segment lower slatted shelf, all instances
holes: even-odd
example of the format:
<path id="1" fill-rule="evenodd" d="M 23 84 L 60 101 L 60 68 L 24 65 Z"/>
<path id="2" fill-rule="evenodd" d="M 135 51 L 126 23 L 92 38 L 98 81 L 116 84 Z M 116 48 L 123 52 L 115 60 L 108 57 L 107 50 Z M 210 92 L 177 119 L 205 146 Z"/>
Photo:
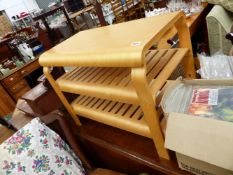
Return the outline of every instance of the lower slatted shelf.
<path id="1" fill-rule="evenodd" d="M 72 106 L 77 115 L 97 121 L 105 124 L 137 134 L 143 136 L 150 138 L 151 138 L 149 128 L 144 119 L 144 116 L 142 111 L 140 107 L 135 105 L 122 103 L 113 101 L 106 100 L 98 98 L 87 96 L 79 96 L 72 104 Z"/>

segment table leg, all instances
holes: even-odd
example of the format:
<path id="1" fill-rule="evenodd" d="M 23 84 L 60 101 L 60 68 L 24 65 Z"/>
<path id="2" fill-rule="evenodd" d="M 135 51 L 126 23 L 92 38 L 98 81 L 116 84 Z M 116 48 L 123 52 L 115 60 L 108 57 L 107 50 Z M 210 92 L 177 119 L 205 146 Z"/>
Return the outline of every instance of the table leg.
<path id="1" fill-rule="evenodd" d="M 189 29 L 187 25 L 186 26 L 186 21 L 184 15 L 182 15 L 178 21 L 177 21 L 175 25 L 178 31 L 179 45 L 179 47 L 183 48 L 187 48 L 189 49 L 189 53 L 187 55 L 184 59 L 185 78 L 192 78 L 192 79 L 196 78 L 195 66 L 194 61 L 192 48 L 191 37 Z"/>

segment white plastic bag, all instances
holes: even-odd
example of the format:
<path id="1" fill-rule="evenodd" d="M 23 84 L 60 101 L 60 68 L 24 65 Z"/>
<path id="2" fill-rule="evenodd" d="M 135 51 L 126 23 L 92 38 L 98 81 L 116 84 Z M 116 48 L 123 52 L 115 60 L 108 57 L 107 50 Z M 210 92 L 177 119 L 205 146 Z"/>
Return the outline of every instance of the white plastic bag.
<path id="1" fill-rule="evenodd" d="M 211 56 L 207 56 L 199 54 L 198 55 L 198 60 L 199 58 L 201 68 L 198 71 L 198 72 L 201 76 L 201 78 L 206 79 L 233 79 L 233 70 L 232 72 L 233 64 L 233 57 L 231 56 L 224 55 L 219 53 L 214 54 L 216 55 Z"/>

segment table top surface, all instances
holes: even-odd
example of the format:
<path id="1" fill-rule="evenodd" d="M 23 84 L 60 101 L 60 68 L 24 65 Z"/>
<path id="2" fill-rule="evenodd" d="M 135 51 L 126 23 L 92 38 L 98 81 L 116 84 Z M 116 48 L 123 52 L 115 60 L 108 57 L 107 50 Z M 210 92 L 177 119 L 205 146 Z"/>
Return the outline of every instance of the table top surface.
<path id="1" fill-rule="evenodd" d="M 124 66 L 125 63 L 131 66 L 141 66 L 142 62 L 142 56 L 155 42 L 159 40 L 164 31 L 165 30 L 172 26 L 174 22 L 184 15 L 181 11 L 148 18 L 146 18 L 118 24 L 88 30 L 80 32 L 72 37 L 63 42 L 46 52 L 40 57 L 39 61 L 42 66 L 92 66 L 96 65 L 103 66 L 108 66 L 108 63 L 116 61 L 119 66 Z M 125 61 L 127 57 L 127 62 Z"/>

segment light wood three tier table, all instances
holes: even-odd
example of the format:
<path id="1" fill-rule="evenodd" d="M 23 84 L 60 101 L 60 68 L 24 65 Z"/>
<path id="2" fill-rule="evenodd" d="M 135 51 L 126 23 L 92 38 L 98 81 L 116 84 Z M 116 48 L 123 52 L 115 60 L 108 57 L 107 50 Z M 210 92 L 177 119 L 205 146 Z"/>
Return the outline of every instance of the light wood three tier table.
<path id="1" fill-rule="evenodd" d="M 164 137 L 161 131 L 158 113 L 156 110 L 156 96 L 171 75 L 180 64 L 184 64 L 185 76 L 193 78 L 195 75 L 189 30 L 186 25 L 184 16 L 182 12 L 176 12 L 149 18 L 137 20 L 119 24 L 84 31 L 77 34 L 43 54 L 39 60 L 40 64 L 44 67 L 44 72 L 49 81 L 66 108 L 75 121 L 77 125 L 81 125 L 80 121 L 78 116 L 87 118 L 146 137 L 151 138 L 154 142 L 156 149 L 160 157 L 169 159 L 168 151 L 164 147 Z M 172 28 L 176 28 L 180 41 L 178 49 L 166 49 L 154 50 L 150 49 L 154 44 L 159 42 L 167 33 Z M 55 66 L 57 67 L 72 66 L 77 68 L 67 73 L 55 80 L 50 73 L 50 68 Z M 78 98 L 70 104 L 62 93 L 65 92 L 79 94 Z"/>

